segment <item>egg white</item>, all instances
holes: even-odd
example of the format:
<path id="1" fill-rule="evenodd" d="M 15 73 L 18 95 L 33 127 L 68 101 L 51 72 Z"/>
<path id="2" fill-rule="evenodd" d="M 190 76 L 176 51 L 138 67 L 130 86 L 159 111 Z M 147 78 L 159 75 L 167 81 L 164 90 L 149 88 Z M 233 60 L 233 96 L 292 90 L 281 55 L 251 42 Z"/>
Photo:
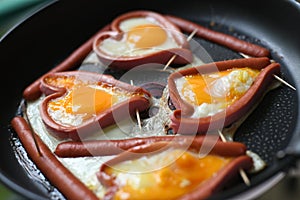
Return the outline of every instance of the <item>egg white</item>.
<path id="1" fill-rule="evenodd" d="M 114 56 L 134 56 L 143 55 L 155 52 L 162 50 L 174 48 L 179 48 L 179 46 L 174 39 L 168 30 L 166 30 L 166 32 L 168 36 L 165 42 L 155 47 L 147 48 L 140 48 L 138 49 L 136 48 L 126 41 L 126 35 L 129 30 L 136 26 L 147 24 L 159 25 L 159 23 L 152 18 L 148 17 L 145 18 L 139 17 L 135 18 L 133 18 L 122 21 L 120 25 L 120 29 L 124 32 L 124 34 L 121 40 L 116 40 L 112 38 L 108 38 L 102 41 L 99 46 L 99 49 L 109 55 Z"/>
<path id="2" fill-rule="evenodd" d="M 88 113 L 80 114 L 67 113 L 65 109 L 51 110 L 53 109 L 48 108 L 48 112 L 51 118 L 57 123 L 61 124 L 65 126 L 77 126 L 83 123 L 84 119 L 84 118 L 87 114 Z M 112 102 L 112 106 L 113 106 L 124 101 L 129 99 L 131 94 L 126 91 L 122 90 L 118 90 L 114 91 L 114 88 L 107 88 L 103 87 L 100 85 L 93 84 L 88 87 L 94 88 L 92 89 L 104 91 L 112 95 L 116 95 L 114 96 L 117 97 L 115 102 Z M 66 96 L 64 96 L 57 98 L 50 101 L 58 101 L 62 99 Z M 73 110 L 77 109 L 75 108 L 77 107 L 73 106 Z"/>
<path id="3" fill-rule="evenodd" d="M 168 87 L 166 87 L 163 93 L 162 99 L 158 100 L 154 98 L 152 100 L 155 106 L 161 107 L 158 114 L 151 118 L 142 121 L 142 131 L 136 122 L 130 119 L 126 119 L 116 125 L 113 125 L 97 132 L 88 138 L 86 139 L 123 139 L 135 137 L 144 137 L 158 135 L 166 135 L 163 124 L 169 124 L 169 120 L 168 116 L 173 112 L 168 108 L 167 98 L 168 100 Z M 96 174 L 99 170 L 102 164 L 108 160 L 116 156 L 98 156 L 96 157 L 61 158 L 56 157 L 72 174 L 80 180 L 100 198 L 98 199 L 102 199 L 106 191 L 105 187 L 101 185 L 96 176 Z M 48 147 L 52 153 L 54 152 L 57 145 L 62 141 L 55 138 L 48 132 L 41 118 L 38 107 L 45 97 L 43 94 L 38 100 L 27 102 L 27 116 L 34 130 Z M 146 164 L 160 163 L 160 165 L 166 164 L 167 160 L 159 160 L 160 156 L 156 157 L 152 157 L 150 161 L 145 159 Z M 255 172 L 261 170 L 264 165 L 264 161 L 257 156 L 255 156 L 255 162 L 258 162 L 255 169 Z M 182 68 L 187 68 L 204 64 L 199 58 L 195 58 L 193 63 Z M 95 53 L 91 53 L 84 62 L 88 63 L 93 62 L 98 62 L 98 59 L 92 59 Z M 250 157 L 254 155 L 249 152 Z M 124 180 L 126 180 L 125 176 Z"/>
<path id="4" fill-rule="evenodd" d="M 215 80 L 213 83 L 206 87 L 207 94 L 208 92 L 212 98 L 225 98 L 229 90 L 234 87 L 235 92 L 244 93 L 250 88 L 254 81 L 254 77 L 253 79 L 246 70 L 238 69 L 239 70 L 234 70 L 227 75 Z M 191 116 L 191 118 L 199 118 L 204 117 L 211 116 L 226 109 L 227 105 L 227 102 L 220 102 L 218 103 L 203 103 L 199 105 L 194 105 L 194 112 Z M 195 98 L 196 94 L 191 90 L 193 89 L 183 91 L 184 85 L 188 84 L 185 77 L 181 77 L 175 80 L 176 87 L 179 93 L 183 100 L 188 101 Z M 247 81 L 243 82 L 238 78 L 242 72 L 247 79 Z"/>

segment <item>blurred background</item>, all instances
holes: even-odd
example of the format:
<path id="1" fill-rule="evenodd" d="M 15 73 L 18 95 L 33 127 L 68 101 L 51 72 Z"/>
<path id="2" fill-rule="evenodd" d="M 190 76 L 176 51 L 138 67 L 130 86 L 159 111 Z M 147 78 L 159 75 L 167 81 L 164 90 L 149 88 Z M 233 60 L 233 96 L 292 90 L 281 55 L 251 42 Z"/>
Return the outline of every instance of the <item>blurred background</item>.
<path id="1" fill-rule="evenodd" d="M 21 23 L 37 11 L 43 8 L 49 4 L 53 0 L 0 0 L 0 38 L 2 38 L 12 30 L 16 26 Z M 288 174 L 271 189 L 255 200 L 279 200 L 286 198 L 290 200 L 300 200 L 300 173 L 297 171 L 293 171 Z M 11 189 L 6 187 L 3 183 L 0 183 L 0 200 L 25 200 L 25 198 L 16 193 Z"/>

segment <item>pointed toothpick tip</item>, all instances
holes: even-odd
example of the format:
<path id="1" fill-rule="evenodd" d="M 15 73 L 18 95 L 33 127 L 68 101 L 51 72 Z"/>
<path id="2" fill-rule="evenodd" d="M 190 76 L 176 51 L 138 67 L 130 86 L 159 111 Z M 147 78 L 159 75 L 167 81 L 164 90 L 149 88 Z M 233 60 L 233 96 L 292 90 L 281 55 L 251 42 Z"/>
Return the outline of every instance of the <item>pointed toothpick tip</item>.
<path id="1" fill-rule="evenodd" d="M 284 80 L 278 76 L 274 74 L 273 73 L 274 78 L 275 78 L 282 83 L 292 89 L 296 91 L 296 88 Z"/>
<path id="2" fill-rule="evenodd" d="M 279 81 L 290 88 L 296 91 L 296 88 L 284 80 L 278 76 L 274 74 L 273 76 Z M 239 54 L 245 58 L 249 58 L 251 57 L 243 53 L 239 52 Z M 270 60 L 272 64 L 273 63 L 276 61 L 272 59 Z"/>
<path id="3" fill-rule="evenodd" d="M 164 72 L 166 69 L 167 69 L 177 56 L 178 55 L 173 55 L 167 63 L 163 69 Z M 187 41 L 190 41 L 196 33 L 197 31 L 197 29 L 196 29 L 187 37 Z"/>
<path id="4" fill-rule="evenodd" d="M 251 184 L 251 183 L 247 175 L 244 170 L 240 168 L 239 171 L 240 174 L 242 178 L 244 183 L 248 186 L 252 185 Z"/>
<path id="5" fill-rule="evenodd" d="M 223 142 L 227 142 L 227 141 L 225 137 L 221 131 L 219 130 L 218 129 L 218 133 L 220 137 Z"/>
<path id="6" fill-rule="evenodd" d="M 170 65 L 176 57 L 178 55 L 173 55 L 167 63 L 163 69 L 164 70 L 166 70 Z"/>
<path id="7" fill-rule="evenodd" d="M 241 168 L 239 170 L 240 175 L 244 182 L 247 186 L 251 186 L 249 185 L 251 184 L 249 179 L 245 171 Z M 223 142 L 227 142 L 226 138 L 225 137 L 221 131 L 222 130 L 218 130 L 218 133 L 220 137 Z"/>
<path id="8" fill-rule="evenodd" d="M 141 120 L 139 113 L 139 111 L 140 110 L 136 109 L 136 116 L 138 124 L 140 131 L 142 131 L 142 127 Z M 133 80 L 130 80 L 130 84 L 133 85 Z"/>
<path id="9" fill-rule="evenodd" d="M 136 115 L 138 123 L 138 124 L 140 131 L 142 131 L 142 127 L 141 120 L 138 109 L 136 111 Z"/>
<path id="10" fill-rule="evenodd" d="M 197 29 L 196 29 L 188 36 L 187 41 L 190 41 L 196 33 L 197 31 Z"/>
<path id="11" fill-rule="evenodd" d="M 248 55 L 241 52 L 237 52 L 243 57 L 246 58 L 250 58 L 252 57 Z"/>

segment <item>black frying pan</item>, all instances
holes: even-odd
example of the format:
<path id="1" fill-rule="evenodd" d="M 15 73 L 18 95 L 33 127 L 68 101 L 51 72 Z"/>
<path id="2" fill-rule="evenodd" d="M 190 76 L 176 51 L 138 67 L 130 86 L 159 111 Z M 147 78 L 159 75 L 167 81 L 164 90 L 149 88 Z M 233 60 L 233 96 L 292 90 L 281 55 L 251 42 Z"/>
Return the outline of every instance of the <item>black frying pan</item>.
<path id="1" fill-rule="evenodd" d="M 22 146 L 9 128 L 10 121 L 18 112 L 19 105 L 22 100 L 22 91 L 35 80 L 63 60 L 97 31 L 118 15 L 131 10 L 144 9 L 156 11 L 165 14 L 173 14 L 190 20 L 219 31 L 224 32 L 261 45 L 271 49 L 272 58 L 282 65 L 282 77 L 296 87 L 300 89 L 300 73 L 299 69 L 300 57 L 300 28 L 297 24 L 300 19 L 300 5 L 295 1 L 227 1 L 205 0 L 201 1 L 193 0 L 145 1 L 131 1 L 111 0 L 102 5 L 103 1 L 93 0 L 88 1 L 78 0 L 74 1 L 54 1 L 51 5 L 37 13 L 21 24 L 8 34 L 0 43 L 0 65 L 3 69 L 1 81 L 2 91 L 1 125 L 0 144 L 1 151 L 0 172 L 0 180 L 9 187 L 25 197 L 32 199 L 59 199 L 60 195 L 39 173 L 34 164 L 28 158 L 24 157 L 25 167 L 21 167 L 16 157 L 16 149 L 22 155 L 26 155 L 22 150 Z M 215 195 L 212 199 L 235 197 L 258 187 L 280 172 L 285 172 L 292 168 L 300 155 L 299 90 L 294 91 L 284 86 L 269 93 L 247 120 L 239 129 L 235 136 L 235 140 L 243 142 L 252 150 L 257 153 L 267 162 L 268 166 L 264 171 L 250 176 L 252 185 L 248 187 L 241 183 Z M 201 39 L 194 38 L 205 47 L 215 61 L 220 60 L 238 58 L 240 55 L 220 46 Z M 28 177 L 25 169 L 35 171 L 38 178 Z"/>

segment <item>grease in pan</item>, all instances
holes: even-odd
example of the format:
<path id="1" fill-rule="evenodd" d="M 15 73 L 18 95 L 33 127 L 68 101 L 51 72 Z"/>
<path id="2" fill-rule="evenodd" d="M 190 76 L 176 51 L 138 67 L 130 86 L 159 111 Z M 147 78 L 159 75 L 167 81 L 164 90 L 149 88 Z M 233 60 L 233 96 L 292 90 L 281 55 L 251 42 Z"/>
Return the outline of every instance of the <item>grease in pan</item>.
<path id="1" fill-rule="evenodd" d="M 78 173 L 71 174 L 74 172 L 74 163 L 76 163 L 75 165 L 82 166 L 79 164 L 83 164 L 85 163 L 80 163 L 73 160 L 69 163 L 67 158 L 66 160 L 61 159 L 60 161 L 65 164 L 66 164 L 67 167 L 72 173 L 68 174 L 70 179 L 65 181 L 63 179 L 59 179 L 61 183 L 58 183 L 53 176 L 57 175 L 55 171 L 50 169 L 47 166 L 43 165 L 42 170 L 45 174 L 54 184 L 62 193 L 68 197 L 72 196 L 74 199 L 75 194 L 69 194 L 74 191 L 73 190 L 74 185 L 69 185 L 69 180 L 73 180 L 74 180 L 74 176 L 76 181 L 77 180 L 75 176 L 81 177 L 77 179 L 79 179 L 83 181 L 86 187 L 86 189 L 84 186 L 79 188 L 78 196 L 80 195 L 81 191 L 87 191 L 91 190 L 101 198 L 102 198 L 103 191 L 100 191 L 100 194 L 98 193 L 100 189 L 104 186 L 100 185 L 93 185 L 87 184 L 87 177 L 83 177 L 77 174 L 81 174 L 83 168 L 78 170 Z M 18 134 L 22 134 L 22 129 L 27 124 L 19 118 L 14 119 L 14 127 L 15 127 Z M 30 151 L 34 158 L 34 148 L 29 147 L 27 146 L 28 149 L 32 149 Z M 265 58 L 261 58 L 266 62 L 269 63 L 269 60 Z M 43 91 L 48 94 L 53 92 L 45 91 L 45 87 Z M 54 148 L 52 146 L 50 151 L 54 152 Z M 188 194 L 187 195 L 188 198 L 192 198 L 192 196 Z M 80 53 L 80 57 L 81 57 L 85 54 L 84 53 Z M 240 41 L 238 40 L 234 40 L 234 42 Z M 29 97 L 31 93 L 27 93 Z M 64 168 L 60 166 L 60 170 Z M 95 178 L 95 174 L 93 174 L 93 178 Z M 24 139 L 25 143 L 28 140 Z M 88 174 L 92 170 L 86 170 L 89 171 Z M 93 159 L 99 159 L 97 158 L 90 158 Z M 53 173 L 54 174 L 49 174 L 49 172 Z M 18 125 L 19 122 L 22 125 Z M 89 159 L 85 158 L 83 159 L 87 160 Z M 79 186 L 77 184 L 77 182 L 75 186 Z M 44 86 L 42 84 L 42 89 Z M 25 130 L 28 132 L 28 129 Z M 249 160 L 249 157 L 246 158 Z M 225 38 L 227 37 L 225 34 Z M 131 67 L 133 66 L 127 65 Z M 37 163 L 39 162 L 41 161 L 37 161 Z M 60 143 L 61 141 L 57 142 Z M 71 58 L 74 59 L 74 57 Z M 182 29 L 182 24 L 181 27 Z M 76 55 L 75 58 L 76 60 Z M 277 70 L 276 73 L 278 72 Z M 56 159 L 58 158 L 53 158 Z M 71 163 L 74 162 L 73 164 Z M 99 188 L 96 187 L 98 186 Z"/>

